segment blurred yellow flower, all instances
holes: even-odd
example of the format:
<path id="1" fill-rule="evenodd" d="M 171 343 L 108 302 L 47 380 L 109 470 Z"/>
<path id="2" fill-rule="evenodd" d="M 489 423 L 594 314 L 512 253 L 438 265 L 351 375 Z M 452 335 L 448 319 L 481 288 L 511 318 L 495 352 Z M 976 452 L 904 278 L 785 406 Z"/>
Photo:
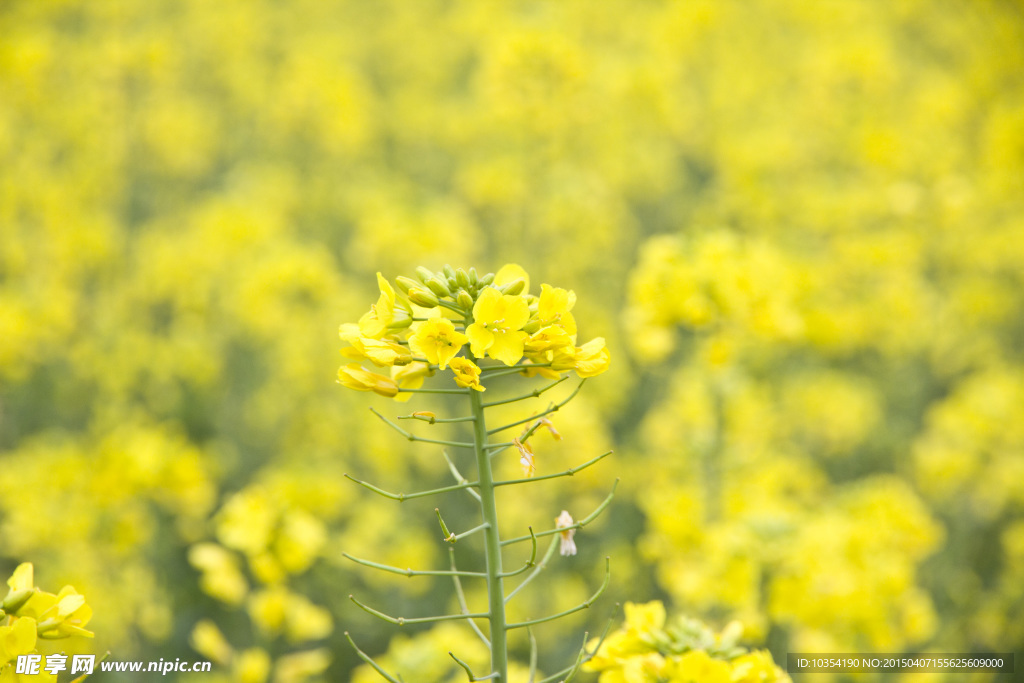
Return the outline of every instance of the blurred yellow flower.
<path id="1" fill-rule="evenodd" d="M 37 622 L 33 617 L 24 616 L 14 620 L 10 625 L 0 626 L 0 667 L 18 656 L 32 652 L 36 648 L 37 636 Z"/>
<path id="2" fill-rule="evenodd" d="M 605 345 L 605 339 L 600 336 L 575 349 L 574 367 L 578 376 L 584 378 L 596 376 L 606 371 L 610 364 L 610 354 Z"/>
<path id="3" fill-rule="evenodd" d="M 363 391 L 371 391 L 385 397 L 395 397 L 398 393 L 398 386 L 393 379 L 364 370 L 358 363 L 352 363 L 338 369 L 338 382 L 348 388 Z"/>

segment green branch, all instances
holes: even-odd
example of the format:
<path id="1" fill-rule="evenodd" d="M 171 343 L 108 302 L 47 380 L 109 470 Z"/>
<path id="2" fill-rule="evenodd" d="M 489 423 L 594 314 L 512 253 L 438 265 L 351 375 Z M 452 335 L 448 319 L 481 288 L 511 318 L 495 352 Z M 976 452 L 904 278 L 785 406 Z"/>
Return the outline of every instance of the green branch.
<path id="1" fill-rule="evenodd" d="M 582 520 L 576 522 L 572 525 L 548 530 L 542 532 L 536 533 L 536 537 L 546 536 L 560 533 L 572 529 L 581 529 L 596 519 L 608 506 L 613 500 L 619 479 L 617 478 L 610 493 L 592 513 Z M 509 545 L 526 540 L 530 540 L 531 536 L 522 536 L 502 541 L 502 545 Z"/>
<path id="2" fill-rule="evenodd" d="M 540 481 L 568 476 L 572 476 L 576 473 L 596 463 L 614 452 L 610 450 L 578 466 L 566 470 L 562 472 L 534 477 L 494 482 L 494 487 L 516 484 Z"/>
<path id="3" fill-rule="evenodd" d="M 513 398 L 495 401 L 490 403 L 481 404 L 483 408 L 488 408 L 537 397 L 569 378 L 567 375 L 556 380 L 545 386 L 523 395 Z"/>
<path id="4" fill-rule="evenodd" d="M 545 569 L 551 558 L 553 557 L 554 551 L 558 544 L 558 539 L 553 539 L 543 557 L 532 572 L 512 591 L 504 599 L 506 604 L 517 594 L 522 590 Z"/>
<path id="5" fill-rule="evenodd" d="M 532 540 L 531 558 L 526 562 L 522 568 L 509 572 L 502 573 L 502 578 L 507 578 L 516 576 L 526 571 L 530 568 L 535 566 L 538 544 L 534 533 L 532 527 L 529 527 Z"/>
<path id="6" fill-rule="evenodd" d="M 408 440 L 412 442 L 416 442 L 429 443 L 464 448 L 472 448 L 474 444 L 467 442 L 457 442 L 442 440 L 430 439 L 419 437 L 405 430 L 395 423 L 384 416 L 371 406 L 370 411 L 390 426 L 401 434 Z"/>
<path id="7" fill-rule="evenodd" d="M 390 683 L 404 683 L 400 676 L 397 679 L 389 674 L 355 644 L 349 633 L 345 630 L 344 635 L 359 657 L 373 668 Z"/>
<path id="8" fill-rule="evenodd" d="M 506 625 L 509 630 L 531 626 L 542 623 L 548 622 L 588 608 L 601 596 L 609 584 L 610 578 L 610 558 L 606 556 L 606 572 L 604 580 L 601 586 L 591 598 L 574 607 L 552 615 L 545 617 L 510 624 Z"/>
<path id="9" fill-rule="evenodd" d="M 352 595 L 349 595 L 349 599 L 358 606 L 368 613 L 393 624 L 401 626 L 408 624 L 434 623 L 438 622 L 447 621 L 483 618 L 489 616 L 485 613 L 475 614 L 444 615 L 427 617 L 404 618 L 406 617 L 393 617 L 370 607 L 361 602 Z"/>
<path id="10" fill-rule="evenodd" d="M 437 418 L 432 416 L 418 415 L 414 413 L 409 415 L 397 416 L 397 419 L 401 420 L 412 419 L 426 422 L 430 424 L 441 423 L 452 423 L 473 421 L 473 416 L 468 416 L 453 418 Z"/>
<path id="11" fill-rule="evenodd" d="M 470 482 L 424 491 L 409 493 L 394 493 L 386 491 L 367 482 L 355 478 L 344 472 L 343 476 L 356 483 L 374 492 L 387 498 L 401 502 L 407 500 L 430 496 L 457 490 L 471 489 L 478 485 L 474 482 Z"/>
<path id="12" fill-rule="evenodd" d="M 446 451 L 442 451 L 442 454 L 448 466 L 450 471 L 455 479 L 460 484 L 471 484 L 459 471 L 456 467 Z M 480 494 L 471 488 L 467 488 L 467 492 L 478 501 L 480 501 Z"/>
<path id="13" fill-rule="evenodd" d="M 343 551 L 342 556 L 358 564 L 396 574 L 403 575 L 408 577 L 421 576 L 452 576 L 453 570 L 418 570 L 406 569 L 378 563 L 353 556 Z M 458 576 L 481 577 L 486 576 L 482 572 L 456 571 L 454 575 Z"/>
<path id="14" fill-rule="evenodd" d="M 449 548 L 450 563 L 450 567 L 453 573 L 452 577 L 457 597 L 460 607 L 461 613 L 466 615 L 470 614 L 467 601 L 457 571 L 454 548 Z M 491 646 L 490 640 L 487 637 L 471 618 L 468 623 L 472 629 L 482 641 L 489 650 Z"/>
<path id="15" fill-rule="evenodd" d="M 490 435 L 531 421 L 540 419 L 559 410 L 572 400 L 578 393 L 585 382 L 587 378 L 583 378 L 570 395 L 562 401 L 555 404 L 549 404 L 549 407 L 540 413 L 531 416 L 488 431 L 488 435 Z"/>

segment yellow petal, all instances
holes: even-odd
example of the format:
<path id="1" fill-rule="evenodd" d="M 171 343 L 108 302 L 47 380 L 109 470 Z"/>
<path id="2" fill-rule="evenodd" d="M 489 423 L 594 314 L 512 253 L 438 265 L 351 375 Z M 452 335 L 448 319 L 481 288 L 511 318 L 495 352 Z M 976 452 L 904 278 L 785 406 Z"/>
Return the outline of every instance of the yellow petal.
<path id="1" fill-rule="evenodd" d="M 514 263 L 510 263 L 503 266 L 495 275 L 494 284 L 500 286 L 507 284 L 517 279 L 522 278 L 526 283 L 523 291 L 523 295 L 529 291 L 529 274 L 519 265 Z"/>

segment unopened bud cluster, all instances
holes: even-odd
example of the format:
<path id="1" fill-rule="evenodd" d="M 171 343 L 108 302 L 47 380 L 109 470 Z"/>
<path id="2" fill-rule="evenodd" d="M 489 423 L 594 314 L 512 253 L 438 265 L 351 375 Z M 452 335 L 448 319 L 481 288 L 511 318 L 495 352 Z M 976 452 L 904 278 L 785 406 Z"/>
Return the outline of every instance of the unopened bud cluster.
<path id="1" fill-rule="evenodd" d="M 604 373 L 611 361 L 603 338 L 598 337 L 578 347 L 576 323 L 571 312 L 576 300 L 575 292 L 543 284 L 538 295 L 529 293 L 529 277 L 521 267 L 511 263 L 498 272 L 479 275 L 475 268 L 463 269 L 446 265 L 437 272 L 418 266 L 414 278 L 398 276 L 394 285 L 378 273 L 379 297 L 358 322 L 340 325 L 340 337 L 350 345 L 341 352 L 352 361 L 339 369 L 339 382 L 345 386 L 403 400 L 436 371 L 450 368 L 456 386 L 481 391 L 486 389 L 480 381 L 481 360 L 488 357 L 510 366 L 522 365 L 524 373 L 555 378 L 573 370 L 582 378 Z M 364 369 L 359 361 L 390 368 L 389 377 Z"/>

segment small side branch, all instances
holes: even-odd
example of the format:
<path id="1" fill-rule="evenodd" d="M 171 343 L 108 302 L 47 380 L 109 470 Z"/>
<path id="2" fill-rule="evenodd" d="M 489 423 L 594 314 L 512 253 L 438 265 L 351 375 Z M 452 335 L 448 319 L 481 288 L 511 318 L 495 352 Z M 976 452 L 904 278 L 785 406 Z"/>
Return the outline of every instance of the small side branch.
<path id="1" fill-rule="evenodd" d="M 608 586 L 610 579 L 610 558 L 606 556 L 606 572 L 604 580 L 601 586 L 593 596 L 587 600 L 574 607 L 546 617 L 509 624 L 506 628 L 510 629 L 523 628 L 546 622 L 551 621 L 588 608 L 601 596 Z"/>
<path id="2" fill-rule="evenodd" d="M 617 478 L 614 483 L 612 490 L 600 505 L 589 515 L 585 518 L 569 526 L 547 530 L 534 534 L 538 537 L 552 535 L 561 533 L 571 529 L 581 529 L 596 519 L 608 506 L 613 500 L 619 479 Z M 504 546 L 531 539 L 531 535 L 527 535 L 504 540 L 500 543 Z"/>
<path id="3" fill-rule="evenodd" d="M 557 680 L 560 683 L 568 683 L 575 675 L 579 671 L 578 667 L 592 659 L 596 656 L 611 630 L 617 614 L 619 605 L 617 603 L 601 636 L 592 650 L 586 651 L 586 646 L 587 634 L 584 635 L 584 645 L 581 649 L 581 653 L 582 657 L 578 657 L 575 663 L 550 676 L 543 679 L 537 683 L 555 683 Z M 561 677 L 568 675 L 565 679 Z"/>
<path id="4" fill-rule="evenodd" d="M 530 646 L 528 683 L 534 683 L 537 669 L 537 643 L 532 631 L 532 629 L 527 628 L 527 632 Z"/>
<path id="5" fill-rule="evenodd" d="M 343 552 L 342 556 L 349 560 L 361 565 L 392 573 L 409 577 L 420 576 L 456 576 L 479 577 L 485 577 L 485 573 L 477 572 L 460 571 L 450 570 L 420 570 L 404 569 L 375 562 L 356 557 Z"/>
<path id="6" fill-rule="evenodd" d="M 454 586 L 462 615 L 470 615 L 464 591 L 463 590 L 455 562 L 454 548 L 449 548 L 450 564 Z M 468 622 L 471 628 L 477 635 L 488 649 L 490 648 L 490 641 L 487 637 L 471 618 Z"/>
<path id="7" fill-rule="evenodd" d="M 572 476 L 576 473 L 598 462 L 614 452 L 610 450 L 582 464 L 558 473 L 551 474 L 528 478 L 493 482 L 495 487 L 516 484 L 540 481 L 568 476 Z"/>
<path id="8" fill-rule="evenodd" d="M 450 471 L 455 479 L 460 484 L 471 484 L 459 471 L 456 467 L 446 451 L 442 451 L 442 454 L 448 466 Z M 479 493 L 471 488 L 466 488 L 468 493 L 479 502 L 481 500 Z"/>
<path id="9" fill-rule="evenodd" d="M 484 613 L 465 614 L 407 618 L 403 617 L 393 617 L 368 606 L 356 599 L 353 595 L 349 595 L 350 600 L 362 609 L 370 614 L 390 623 L 401 626 L 408 624 L 434 623 L 438 622 L 447 621 L 481 618 L 486 618 L 488 615 Z"/>
<path id="10" fill-rule="evenodd" d="M 396 678 L 388 673 L 356 645 L 347 630 L 344 634 L 350 645 L 361 659 L 368 664 L 390 683 L 404 683 L 400 677 Z"/>
<path id="11" fill-rule="evenodd" d="M 539 413 L 523 419 L 504 425 L 504 426 L 488 430 L 489 435 L 542 418 L 559 410 L 572 400 L 573 400 L 578 393 L 586 380 L 584 377 L 570 395 L 562 401 L 554 404 L 549 404 L 548 408 Z"/>
<path id="12" fill-rule="evenodd" d="M 468 416 L 453 418 L 437 418 L 436 416 L 413 413 L 412 414 L 399 416 L 396 418 L 399 420 L 407 420 L 411 419 L 426 422 L 429 424 L 446 423 L 453 423 L 473 421 L 473 416 Z"/>
<path id="13" fill-rule="evenodd" d="M 558 544 L 558 539 L 553 539 L 540 562 L 536 564 L 534 570 L 514 589 L 504 598 L 507 605 L 511 600 L 540 574 L 544 570 L 551 559 Z"/>
<path id="14" fill-rule="evenodd" d="M 473 448 L 474 444 L 467 442 L 459 442 L 443 440 L 430 439 L 419 437 L 407 431 L 383 415 L 374 408 L 369 409 L 379 418 L 398 432 L 408 440 L 412 442 L 430 443 L 462 448 Z"/>
<path id="15" fill-rule="evenodd" d="M 468 664 L 456 656 L 453 652 L 449 651 L 450 656 L 466 673 L 470 682 L 471 683 L 493 679 L 499 676 L 498 672 L 494 672 L 486 676 L 478 677 L 474 674 Z"/>
<path id="16" fill-rule="evenodd" d="M 538 547 L 536 537 L 531 526 L 529 527 L 532 543 L 531 557 L 520 569 L 500 574 L 500 578 L 507 578 L 519 575 L 536 565 L 537 547 Z"/>
<path id="17" fill-rule="evenodd" d="M 401 502 L 407 500 L 430 496 L 457 490 L 472 489 L 478 485 L 474 482 L 468 482 L 450 486 L 424 491 L 409 493 L 392 493 L 344 473 L 343 476 L 364 487 L 387 498 Z"/>
<path id="18" fill-rule="evenodd" d="M 560 683 L 569 683 L 578 673 L 582 665 L 591 658 L 586 651 L 586 643 L 589 636 L 589 632 L 585 632 L 583 638 L 583 642 L 574 664 L 559 672 L 542 680 L 540 683 L 553 683 L 557 681 Z M 562 678 L 563 674 L 566 677 Z"/>
<path id="19" fill-rule="evenodd" d="M 552 382 L 545 386 L 523 395 L 516 397 L 482 404 L 482 408 L 486 408 L 506 404 L 537 397 L 556 386 L 568 378 L 567 374 L 559 379 Z"/>

